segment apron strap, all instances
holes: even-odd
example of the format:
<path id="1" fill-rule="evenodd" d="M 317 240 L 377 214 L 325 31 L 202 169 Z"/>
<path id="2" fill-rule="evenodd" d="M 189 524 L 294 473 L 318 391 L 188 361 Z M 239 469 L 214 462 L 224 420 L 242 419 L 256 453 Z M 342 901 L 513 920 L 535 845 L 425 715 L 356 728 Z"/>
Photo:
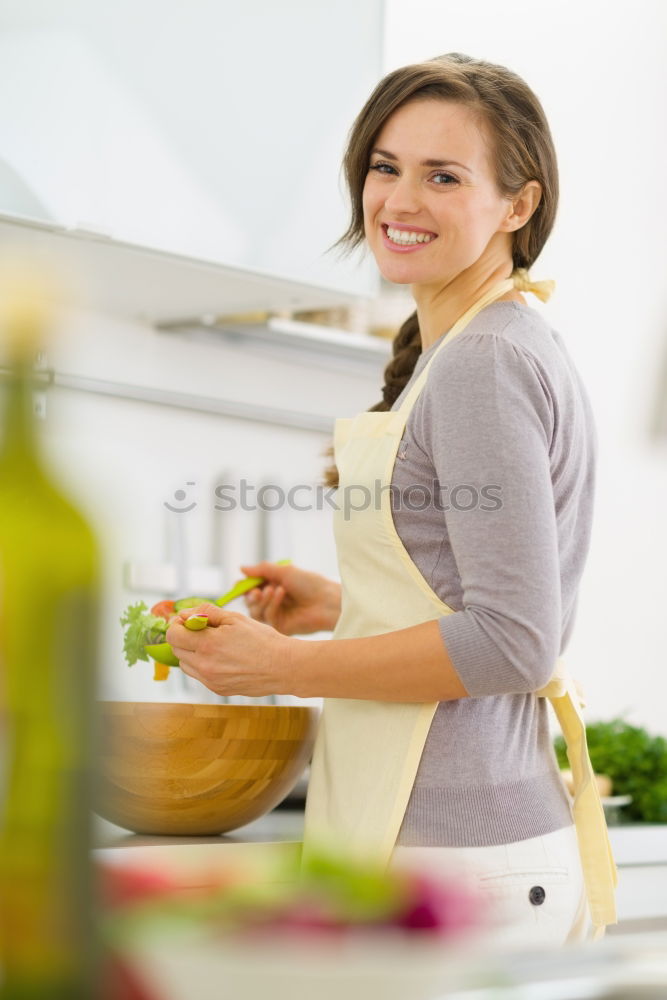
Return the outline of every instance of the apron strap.
<path id="1" fill-rule="evenodd" d="M 551 280 L 533 281 L 530 277 L 528 270 L 524 268 L 516 268 L 510 277 L 497 283 L 483 296 L 472 305 L 455 323 L 442 339 L 436 350 L 408 393 L 400 408 L 405 414 L 410 411 L 425 384 L 429 368 L 435 358 L 444 345 L 449 343 L 457 334 L 464 330 L 473 318 L 484 308 L 514 289 L 535 294 L 541 301 L 545 302 L 549 299 L 555 288 L 555 281 Z"/>
<path id="2" fill-rule="evenodd" d="M 548 697 L 555 712 L 565 741 L 567 754 L 572 772 L 574 788 L 573 814 L 591 918 L 595 929 L 593 937 L 598 938 L 603 934 L 605 925 L 617 923 L 615 894 L 618 878 L 599 791 L 588 752 L 585 721 L 581 710 L 582 696 L 575 682 L 559 657 L 554 675 L 546 686 L 537 692 L 538 697 Z"/>

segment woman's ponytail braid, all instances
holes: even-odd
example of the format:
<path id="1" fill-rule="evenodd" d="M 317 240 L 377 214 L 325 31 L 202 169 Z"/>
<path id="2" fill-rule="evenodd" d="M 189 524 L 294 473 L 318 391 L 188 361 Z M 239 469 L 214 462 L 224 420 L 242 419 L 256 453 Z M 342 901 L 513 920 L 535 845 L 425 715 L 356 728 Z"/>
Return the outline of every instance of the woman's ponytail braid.
<path id="1" fill-rule="evenodd" d="M 384 372 L 384 383 L 381 401 L 368 409 L 371 411 L 389 411 L 408 382 L 415 368 L 418 359 L 422 352 L 422 345 L 417 315 L 415 311 L 401 326 L 392 343 L 392 358 L 387 365 Z M 324 471 L 323 485 L 332 488 L 338 487 L 339 483 L 338 469 L 333 461 Z M 333 444 L 324 451 L 324 457 L 333 458 L 334 453 Z"/>

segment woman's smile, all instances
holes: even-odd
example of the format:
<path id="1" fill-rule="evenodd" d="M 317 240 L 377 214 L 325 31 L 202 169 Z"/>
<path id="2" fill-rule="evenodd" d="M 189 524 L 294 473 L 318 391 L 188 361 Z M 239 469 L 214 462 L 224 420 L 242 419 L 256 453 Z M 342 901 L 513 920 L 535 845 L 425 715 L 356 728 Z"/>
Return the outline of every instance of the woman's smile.
<path id="1" fill-rule="evenodd" d="M 384 235 L 384 245 L 389 249 L 396 252 L 403 253 L 422 249 L 437 238 L 437 234 L 420 228 L 407 226 L 403 224 L 394 222 L 380 225 Z"/>

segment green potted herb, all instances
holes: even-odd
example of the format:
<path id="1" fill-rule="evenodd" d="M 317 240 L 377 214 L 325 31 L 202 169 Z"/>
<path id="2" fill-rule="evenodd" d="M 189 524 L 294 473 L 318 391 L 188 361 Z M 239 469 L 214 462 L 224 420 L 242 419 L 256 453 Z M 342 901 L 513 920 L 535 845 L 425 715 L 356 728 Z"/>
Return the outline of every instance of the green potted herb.
<path id="1" fill-rule="evenodd" d="M 667 823 L 667 740 L 660 736 L 653 736 L 645 729 L 630 725 L 618 717 L 610 721 L 589 724 L 586 731 L 592 765 L 595 773 L 607 775 L 612 779 L 614 796 L 629 795 L 632 799 L 624 811 L 626 820 L 653 823 Z M 565 768 L 569 767 L 563 737 L 557 737 L 554 743 L 559 766 Z"/>

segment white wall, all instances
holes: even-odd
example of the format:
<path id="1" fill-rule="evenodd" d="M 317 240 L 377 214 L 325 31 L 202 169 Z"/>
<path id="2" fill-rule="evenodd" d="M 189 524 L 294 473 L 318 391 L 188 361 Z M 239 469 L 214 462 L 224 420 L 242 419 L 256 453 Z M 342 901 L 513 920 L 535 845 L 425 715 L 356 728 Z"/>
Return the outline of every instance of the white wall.
<path id="1" fill-rule="evenodd" d="M 667 660 L 665 630 L 667 531 L 667 440 L 652 440 L 649 431 L 667 351 L 667 186 L 667 5 L 661 0 L 638 0 L 630 6 L 615 0 L 441 0 L 386 0 L 385 70 L 455 50 L 507 65 L 523 76 L 541 98 L 551 124 L 560 160 L 562 191 L 556 230 L 532 274 L 557 279 L 558 289 L 545 311 L 567 342 L 587 384 L 598 421 L 600 456 L 596 515 L 592 547 L 580 593 L 578 620 L 566 659 L 587 688 L 590 718 L 619 714 L 656 732 L 667 733 Z"/>
<path id="2" fill-rule="evenodd" d="M 150 0 L 120 0 L 110 6 L 81 0 L 3 0 L 0 11 L 0 212 L 106 234 L 116 239 L 364 295 L 377 286 L 373 268 L 325 252 L 347 226 L 347 208 L 338 176 L 345 133 L 380 70 L 382 0 L 342 0 L 334 6 L 299 0 L 246 0 L 194 0 L 186 5 Z M 103 619 L 104 697 L 183 697 L 178 671 L 160 688 L 149 681 L 149 666 L 124 667 L 119 616 L 128 602 L 165 596 L 165 567 L 178 568 L 174 597 L 188 592 L 221 593 L 240 575 L 239 562 L 284 557 L 332 576 L 337 572 L 328 507 L 310 512 L 283 510 L 272 513 L 215 510 L 215 486 L 224 483 L 315 484 L 321 474 L 327 434 L 55 386 L 47 390 L 46 436 L 51 456 L 95 521 L 104 553 L 106 595 Z M 175 334 L 159 334 L 149 326 L 78 308 L 64 317 L 47 362 L 59 377 L 157 389 L 165 395 L 182 394 L 303 411 L 329 419 L 367 407 L 379 398 L 381 358 L 375 376 L 342 361 L 294 365 L 293 358 Z M 164 507 L 181 488 L 198 506 L 182 515 Z M 124 285 L 119 274 L 110 269 L 93 275 L 95 287 Z M 147 581 L 142 591 L 128 587 L 128 563 Z M 83 280 L 60 254 L 56 264 L 74 285 Z M 219 312 L 227 312 L 225 290 L 221 279 Z M 39 249 L 36 256 L 48 268 L 50 249 Z M 201 584 L 201 570 L 208 570 L 209 587 Z M 212 311 L 197 303 L 192 315 Z M 247 308 L 267 308 L 263 298 Z"/>
<path id="3" fill-rule="evenodd" d="M 324 252 L 346 227 L 344 201 L 337 187 L 340 156 L 346 130 L 379 69 L 381 0 L 337 0 L 336 5 L 299 0 L 191 0 L 187 3 L 166 3 L 162 0 L 57 0 L 2 0 L 0 10 L 0 209 L 102 232 L 122 240 L 365 294 L 370 288 L 368 274 L 358 267 L 336 266 Z"/>

